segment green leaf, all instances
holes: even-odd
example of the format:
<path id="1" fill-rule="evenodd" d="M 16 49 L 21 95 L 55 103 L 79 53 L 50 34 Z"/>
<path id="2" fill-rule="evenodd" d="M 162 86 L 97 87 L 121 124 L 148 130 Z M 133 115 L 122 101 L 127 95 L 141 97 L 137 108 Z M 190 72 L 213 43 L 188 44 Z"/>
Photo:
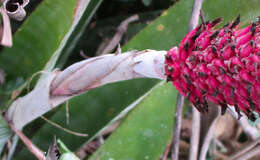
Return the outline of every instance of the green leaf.
<path id="1" fill-rule="evenodd" d="M 58 159 L 61 160 L 80 160 L 76 155 L 69 150 L 63 142 L 59 139 L 57 140 L 57 144 L 61 152 L 62 153 L 60 158 Z"/>
<path id="2" fill-rule="evenodd" d="M 34 73 L 42 69 L 53 54 L 59 47 L 64 39 L 66 34 L 69 30 L 72 25 L 74 18 L 74 12 L 77 5 L 77 0 L 58 0 L 54 1 L 50 0 L 44 0 L 39 6 L 24 23 L 14 36 L 14 44 L 12 48 L 4 48 L 0 55 L 0 67 L 4 69 L 8 76 L 12 78 L 22 77 L 26 79 Z"/>
<path id="3" fill-rule="evenodd" d="M 59 48 L 48 62 L 49 63 L 45 66 L 45 70 L 50 71 L 52 70 L 57 61 L 57 58 L 59 58 L 59 60 L 57 66 L 57 67 L 62 68 L 64 65 L 68 57 L 78 42 L 82 35 L 87 25 L 88 25 L 94 14 L 100 5 L 103 1 L 103 0 L 88 1 L 86 0 L 81 2 L 89 3 L 85 11 L 84 10 L 82 11 L 83 13 L 81 17 L 79 19 L 77 24 L 73 26 L 72 27 L 71 32 L 68 38 L 67 43 L 60 47 Z M 60 58 L 60 54 L 62 53 L 62 55 Z M 83 4 L 78 4 L 81 5 Z"/>
<path id="4" fill-rule="evenodd" d="M 86 1 L 79 1 L 77 5 L 78 14 L 74 13 L 75 15 L 73 23 L 70 29 L 61 42 L 60 45 L 53 54 L 46 65 L 45 64 L 44 71 L 45 71 L 49 72 L 53 70 L 55 66 L 61 68 L 63 67 L 68 57 L 76 45 L 84 31 L 84 30 L 90 21 L 97 9 L 99 7 L 103 0 L 90 1 L 84 0 Z M 39 85 L 41 80 L 45 81 L 44 80 L 45 75 L 43 74 L 39 80 L 38 83 Z M 82 6 L 86 6 L 85 10 Z M 63 54 L 63 56 L 60 55 Z"/>
<path id="5" fill-rule="evenodd" d="M 57 12 L 56 18 L 55 15 L 49 17 L 47 16 L 41 17 L 43 12 L 49 12 L 49 10 L 45 7 L 49 8 L 48 4 L 43 3 L 28 19 L 15 36 L 14 41 L 18 41 L 19 45 L 14 45 L 12 49 L 6 48 L 0 55 L 0 68 L 3 67 L 8 73 L 8 80 L 5 85 L 4 89 L 1 88 L 2 92 L 6 92 L 5 96 L 9 98 L 12 91 L 20 87 L 19 90 L 22 91 L 29 81 L 25 82 L 25 79 L 29 77 L 33 72 L 37 70 L 42 69 L 46 72 L 49 72 L 53 70 L 59 58 L 60 58 L 58 67 L 62 67 L 81 36 L 88 23 L 89 23 L 95 12 L 103 0 L 99 0 L 93 1 L 84 0 L 76 3 L 75 2 L 73 7 L 69 6 L 71 2 L 67 4 L 67 10 L 70 9 L 70 13 L 69 11 L 59 9 L 60 7 L 56 8 L 59 10 L 53 10 L 53 12 Z M 30 60 L 35 63 L 36 70 L 32 68 L 26 68 L 23 63 L 16 62 L 19 61 L 23 61 L 22 59 Z M 33 28 L 38 25 L 38 19 L 42 19 L 45 23 L 40 28 L 35 30 L 44 36 L 41 37 L 33 34 Z M 56 47 L 52 48 L 54 52 L 51 52 L 51 48 L 49 47 L 49 43 L 52 44 L 54 43 L 48 39 L 51 37 L 58 39 Z M 6 63 L 1 63 L 1 61 L 8 61 L 10 59 L 16 63 L 13 67 Z M 6 105 L 7 100 L 1 97 L 0 98 L 0 107 Z M 12 54 L 20 54 L 21 51 L 24 55 L 14 59 L 13 58 L 15 55 Z M 33 47 L 24 48 L 22 42 Z M 42 66 L 36 66 L 41 63 L 45 65 L 44 70 Z M 22 69 L 26 74 L 21 73 L 17 68 Z M 61 7 L 66 4 L 62 1 L 58 2 L 58 4 L 62 2 Z M 62 14 L 63 19 L 60 19 L 59 14 Z M 53 21 L 57 21 L 57 25 L 53 24 Z M 43 58 L 43 54 L 47 54 L 47 57 Z M 41 81 L 46 74 L 42 74 Z M 33 45 L 36 40 L 37 42 L 37 46 Z M 71 22 L 70 24 L 66 25 L 70 20 Z M 33 39 L 31 39 L 30 35 L 33 35 Z M 36 57 L 32 57 L 32 55 L 36 55 Z M 71 19 L 66 18 L 71 16 Z M 50 23 L 54 25 L 49 26 Z M 49 32 L 56 32 L 54 34 Z M 48 53 L 44 51 L 47 49 Z M 42 15 L 48 15 L 47 13 Z M 59 21 L 53 19 L 59 19 Z M 62 29 L 64 32 L 61 33 Z M 64 22 L 64 26 L 62 25 Z"/>
<path id="6" fill-rule="evenodd" d="M 7 160 L 12 160 L 12 158 L 15 152 L 19 139 L 18 135 L 16 135 L 11 138 L 12 139 L 11 144 L 11 146 L 9 150 Z"/>
<path id="7" fill-rule="evenodd" d="M 163 12 L 161 16 L 147 27 L 144 29 L 137 35 L 127 44 L 124 46 L 123 50 L 125 51 L 133 49 L 139 50 L 148 49 L 163 50 L 167 50 L 176 45 L 180 42 L 183 37 L 187 32 L 190 14 L 191 14 L 192 6 L 192 1 L 179 1 L 174 4 L 174 6 L 167 10 Z"/>
<path id="8" fill-rule="evenodd" d="M 241 24 L 242 26 L 248 24 L 250 21 L 258 19 L 257 18 L 260 14 L 260 6 L 258 5 L 260 1 L 257 0 L 253 1 L 233 0 L 232 3 L 228 0 L 216 1 L 212 0 L 208 0 L 203 2 L 203 9 L 204 15 L 206 20 L 212 20 L 219 17 L 223 17 L 225 21 L 221 24 L 225 24 L 230 21 L 235 19 L 240 13 L 241 19 Z"/>
<path id="9" fill-rule="evenodd" d="M 0 117 L 0 154 L 1 154 L 5 145 L 7 141 L 11 136 L 12 133 L 8 125 L 5 121 L 1 115 Z"/>
<path id="10" fill-rule="evenodd" d="M 59 160 L 80 160 L 75 154 L 71 153 L 64 153 L 66 154 L 62 154 Z"/>
<path id="11" fill-rule="evenodd" d="M 164 147 L 170 142 L 172 133 L 171 129 L 173 125 L 173 119 L 174 111 L 176 104 L 175 100 L 177 95 L 177 91 L 173 87 L 171 84 L 165 84 L 159 83 L 157 87 L 153 89 L 153 92 L 144 99 L 126 118 L 121 124 L 119 128 L 107 139 L 105 143 L 89 160 L 101 159 L 99 160 L 112 159 L 118 160 L 123 159 L 158 159 L 165 148 Z"/>
<path id="12" fill-rule="evenodd" d="M 57 141 L 58 148 L 59 146 L 60 151 L 62 154 L 66 153 L 71 152 L 63 142 L 59 139 Z"/>
<path id="13" fill-rule="evenodd" d="M 152 89 L 151 89 L 143 95 L 137 99 L 132 103 L 126 107 L 115 117 L 104 127 L 87 141 L 83 146 L 85 146 L 93 140 L 99 137 L 104 135 L 104 131 L 105 132 L 111 127 L 120 121 L 131 111 L 146 97 L 154 90 Z"/>

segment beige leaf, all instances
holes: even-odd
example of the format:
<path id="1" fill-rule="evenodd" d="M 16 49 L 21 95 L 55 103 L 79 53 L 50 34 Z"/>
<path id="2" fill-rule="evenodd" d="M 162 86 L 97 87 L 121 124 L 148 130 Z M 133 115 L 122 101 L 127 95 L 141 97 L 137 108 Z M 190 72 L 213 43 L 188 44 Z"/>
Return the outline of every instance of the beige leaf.
<path id="1" fill-rule="evenodd" d="M 4 46 L 11 47 L 12 45 L 12 34 L 11 29 L 10 22 L 9 18 L 7 14 L 2 7 L 1 9 L 0 7 L 0 11 L 2 16 L 3 22 L 3 27 L 2 25 L 0 29 L 1 33 L 0 31 L 1 40 L 0 44 Z"/>

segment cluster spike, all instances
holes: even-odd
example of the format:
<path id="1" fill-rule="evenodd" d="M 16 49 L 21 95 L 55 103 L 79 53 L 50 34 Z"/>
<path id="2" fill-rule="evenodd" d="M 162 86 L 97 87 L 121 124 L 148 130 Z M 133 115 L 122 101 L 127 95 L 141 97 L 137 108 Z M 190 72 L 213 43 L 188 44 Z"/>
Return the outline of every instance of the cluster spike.
<path id="1" fill-rule="evenodd" d="M 211 27 L 213 27 L 217 25 L 223 21 L 223 18 L 221 17 L 219 18 L 218 18 L 212 21 L 211 23 Z"/>
<path id="2" fill-rule="evenodd" d="M 240 111 L 244 112 L 250 120 L 255 120 L 254 112 L 260 114 L 260 30 L 260 20 L 252 23 L 247 27 L 239 29 L 240 15 L 238 17 L 232 22 L 218 29 L 214 28 L 222 21 L 222 17 L 212 21 L 204 22 L 185 36 L 178 47 L 175 47 L 169 50 L 166 56 L 165 63 L 165 69 L 168 81 L 172 81 L 173 85 L 185 96 L 190 100 L 199 111 L 203 112 L 207 112 L 208 108 L 208 101 L 211 101 L 219 105 L 223 115 L 229 106 L 234 106 L 240 118 Z"/>
<path id="3" fill-rule="evenodd" d="M 240 22 L 240 15 L 238 15 L 238 16 L 232 24 L 230 28 L 232 29 L 236 27 Z"/>

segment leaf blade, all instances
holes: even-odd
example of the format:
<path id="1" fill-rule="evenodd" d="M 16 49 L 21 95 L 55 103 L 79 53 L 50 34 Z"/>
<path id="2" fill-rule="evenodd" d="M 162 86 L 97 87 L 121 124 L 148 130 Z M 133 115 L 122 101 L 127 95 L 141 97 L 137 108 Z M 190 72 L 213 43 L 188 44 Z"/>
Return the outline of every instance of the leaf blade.
<path id="1" fill-rule="evenodd" d="M 150 95 L 147 96 L 126 118 L 121 124 L 119 128 L 109 137 L 105 143 L 89 160 L 99 159 L 110 159 L 108 158 L 117 159 L 158 159 L 163 151 L 165 146 L 168 144 L 171 138 L 172 130 L 168 130 L 173 126 L 173 121 L 174 109 L 176 105 L 176 101 L 174 101 L 177 95 L 177 91 L 173 89 L 172 84 L 165 84 L 159 83 Z"/>

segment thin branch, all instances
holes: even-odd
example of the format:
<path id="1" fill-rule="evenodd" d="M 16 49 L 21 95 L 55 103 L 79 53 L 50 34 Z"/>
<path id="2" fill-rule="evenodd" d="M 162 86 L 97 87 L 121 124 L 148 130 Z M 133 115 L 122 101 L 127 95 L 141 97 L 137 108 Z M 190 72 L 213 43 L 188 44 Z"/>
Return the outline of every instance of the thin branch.
<path id="1" fill-rule="evenodd" d="M 205 137 L 201 148 L 201 152 L 200 155 L 199 160 L 206 160 L 206 155 L 212 139 L 214 135 L 214 133 L 215 127 L 217 122 L 220 117 L 220 112 L 218 108 L 218 111 L 216 112 L 218 112 L 215 118 L 212 122 Z"/>
<path id="2" fill-rule="evenodd" d="M 61 126 L 60 125 L 49 120 L 43 116 L 40 117 L 48 123 L 64 131 L 65 132 L 66 132 L 73 135 L 83 137 L 87 137 L 88 135 L 89 134 L 80 133 L 72 131 Z"/>
<path id="3" fill-rule="evenodd" d="M 168 156 L 172 143 L 172 140 L 167 146 L 163 155 L 162 160 L 167 160 Z"/>
<path id="4" fill-rule="evenodd" d="M 87 144 L 82 146 L 77 152 L 76 150 L 76 155 L 81 159 L 86 159 L 87 157 L 88 156 L 94 153 L 102 144 L 101 145 L 98 139 L 94 139 L 96 140 L 90 142 L 90 143 Z"/>
<path id="5" fill-rule="evenodd" d="M 227 147 L 216 137 L 215 136 L 214 140 L 217 147 L 221 149 L 224 153 L 227 152 Z"/>
<path id="6" fill-rule="evenodd" d="M 244 154 L 248 152 L 257 145 L 259 144 L 259 141 L 254 141 L 248 144 L 243 148 L 237 151 L 237 152 L 230 156 L 228 160 L 235 160 L 240 157 Z"/>
<path id="7" fill-rule="evenodd" d="M 69 100 L 65 102 L 66 116 L 66 124 L 69 125 L 69 120 L 70 116 L 69 111 Z"/>
<path id="8" fill-rule="evenodd" d="M 189 160 L 196 160 L 198 156 L 199 143 L 200 135 L 200 114 L 196 108 L 194 107 L 192 107 L 192 133 L 190 141 L 190 145 Z"/>
<path id="9" fill-rule="evenodd" d="M 260 146 L 258 146 L 256 147 L 250 151 L 246 153 L 242 156 L 235 160 L 246 160 L 250 159 L 259 154 L 260 154 Z"/>
<path id="10" fill-rule="evenodd" d="M 192 10 L 192 14 L 190 19 L 188 31 L 190 32 L 192 30 L 198 25 L 200 12 L 202 6 L 203 0 L 194 0 L 193 8 Z"/>
<path id="11" fill-rule="evenodd" d="M 247 116 L 241 116 L 241 118 L 239 114 L 238 116 L 238 114 L 235 110 L 234 107 L 230 106 L 229 106 L 227 110 L 235 119 L 238 119 L 239 116 L 240 117 L 239 119 L 238 121 L 241 126 L 243 130 L 250 138 L 254 140 L 258 139 L 258 135 L 259 131 L 258 129 L 250 125 L 247 118 L 245 117 Z"/>
<path id="12" fill-rule="evenodd" d="M 103 45 L 98 49 L 97 54 L 98 55 L 103 55 L 109 53 L 111 53 L 115 47 L 119 44 L 123 36 L 127 30 L 129 23 L 136 21 L 140 18 L 139 17 L 138 15 L 134 15 L 126 19 L 122 22 L 121 22 L 116 31 L 116 34 L 111 38 L 112 39 L 105 41 L 109 43 L 105 46 L 105 48 L 102 47 Z"/>
<path id="13" fill-rule="evenodd" d="M 258 139 L 259 138 L 258 133 L 259 135 L 259 130 L 256 128 L 250 125 L 246 116 L 244 116 L 240 118 L 239 123 L 241 126 L 243 130 L 248 136 L 254 140 Z"/>
<path id="14" fill-rule="evenodd" d="M 172 160 L 178 160 L 179 148 L 179 143 L 181 124 L 182 113 L 184 101 L 184 98 L 179 92 L 178 96 L 176 112 L 174 126 L 174 131 L 172 151 Z M 190 20 L 188 31 L 188 32 L 195 28 L 196 27 L 198 23 L 199 17 L 200 12 L 203 1 L 204 0 L 194 0 L 193 8 L 192 10 L 192 14 Z"/>
<path id="15" fill-rule="evenodd" d="M 80 50 L 80 56 L 85 59 L 91 58 L 85 54 L 83 50 Z"/>
<path id="16" fill-rule="evenodd" d="M 227 156 L 221 152 L 217 150 L 216 151 L 216 155 L 219 159 L 223 160 L 227 160 L 228 158 L 228 156 Z"/>
<path id="17" fill-rule="evenodd" d="M 33 153 L 38 160 L 45 160 L 44 152 L 42 151 L 36 146 L 32 143 L 30 139 L 25 136 L 20 130 L 16 129 L 12 123 L 9 123 L 10 127 L 19 137 L 27 147 L 31 153 Z"/>
<path id="18" fill-rule="evenodd" d="M 181 125 L 182 113 L 184 102 L 184 95 L 183 97 L 180 93 L 179 95 L 178 93 L 177 104 L 175 115 L 175 119 L 174 123 L 175 121 L 174 128 L 174 134 L 172 142 L 173 146 L 172 144 L 172 156 L 171 154 L 172 160 L 178 160 L 179 150 L 180 133 L 181 129 Z"/>

